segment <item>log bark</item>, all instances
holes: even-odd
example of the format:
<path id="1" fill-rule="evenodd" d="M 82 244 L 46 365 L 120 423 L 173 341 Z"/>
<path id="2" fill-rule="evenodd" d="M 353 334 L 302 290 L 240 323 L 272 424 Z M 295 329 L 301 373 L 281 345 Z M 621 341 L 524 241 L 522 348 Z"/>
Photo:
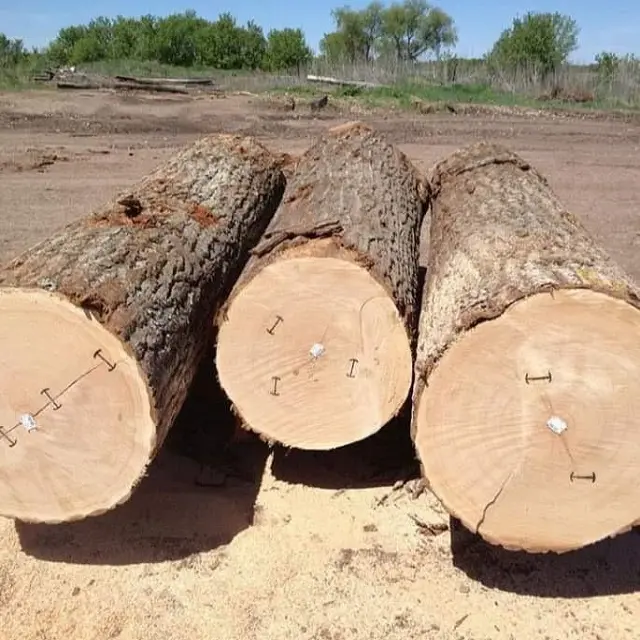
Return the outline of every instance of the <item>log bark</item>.
<path id="1" fill-rule="evenodd" d="M 161 93 L 166 93 L 188 95 L 189 91 L 186 89 L 173 86 L 156 84 L 149 84 L 147 85 L 134 83 L 116 82 L 118 83 L 100 82 L 89 83 L 81 82 L 70 82 L 60 81 L 55 84 L 58 89 L 69 90 L 95 90 L 110 89 L 134 91 L 143 91 Z"/>
<path id="2" fill-rule="evenodd" d="M 164 93 L 185 95 L 189 95 L 189 91 L 185 88 L 181 88 L 177 86 L 158 84 L 149 84 L 145 85 L 136 83 L 131 83 L 119 82 L 112 85 L 104 85 L 104 88 L 111 88 L 123 91 L 139 91 L 157 93 Z"/>
<path id="3" fill-rule="evenodd" d="M 61 522 L 101 513 L 126 500 L 165 438 L 183 402 L 205 348 L 217 308 L 229 292 L 282 198 L 286 182 L 278 159 L 254 139 L 231 135 L 215 135 L 198 140 L 106 205 L 16 258 L 0 272 L 0 514 L 26 521 Z M 28 433 L 23 427 L 37 426 Z"/>
<path id="4" fill-rule="evenodd" d="M 177 78 L 155 77 L 139 77 L 131 76 L 115 75 L 113 79 L 123 82 L 144 85 L 176 85 L 174 84 L 189 86 L 210 86 L 215 84 L 214 80 L 210 78 Z"/>
<path id="5" fill-rule="evenodd" d="M 372 129 L 357 122 L 329 130 L 298 159 L 282 203 L 230 296 L 221 315 L 216 364 L 221 383 L 247 427 L 274 441 L 305 449 L 329 449 L 361 439 L 375 432 L 397 414 L 409 395 L 412 376 L 412 350 L 417 321 L 418 288 L 418 253 L 420 228 L 428 202 L 428 189 L 407 157 Z"/>
<path id="6" fill-rule="evenodd" d="M 625 530 L 639 517 L 640 492 L 635 477 L 640 456 L 640 432 L 636 424 L 640 403 L 640 289 L 593 239 L 575 215 L 569 212 L 551 189 L 546 179 L 524 159 L 500 145 L 479 143 L 460 150 L 437 164 L 431 172 L 432 204 L 427 281 L 423 296 L 414 380 L 412 432 L 425 477 L 451 514 L 493 544 L 530 551 L 568 551 Z"/>

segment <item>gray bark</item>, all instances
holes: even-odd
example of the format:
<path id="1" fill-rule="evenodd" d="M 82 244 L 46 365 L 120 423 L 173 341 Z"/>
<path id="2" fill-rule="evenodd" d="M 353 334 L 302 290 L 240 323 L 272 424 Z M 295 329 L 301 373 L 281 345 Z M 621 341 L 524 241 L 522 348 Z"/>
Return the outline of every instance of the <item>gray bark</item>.
<path id="1" fill-rule="evenodd" d="M 288 182 L 282 204 L 271 221 L 260 243 L 252 251 L 253 256 L 241 276 L 228 302 L 265 266 L 276 259 L 285 251 L 321 239 L 331 239 L 329 246 L 326 242 L 315 245 L 317 255 L 335 255 L 362 264 L 383 285 L 397 306 L 413 343 L 415 336 L 419 300 L 418 283 L 418 262 L 420 229 L 429 201 L 429 188 L 405 154 L 392 145 L 380 134 L 359 122 L 329 129 L 298 159 Z"/>

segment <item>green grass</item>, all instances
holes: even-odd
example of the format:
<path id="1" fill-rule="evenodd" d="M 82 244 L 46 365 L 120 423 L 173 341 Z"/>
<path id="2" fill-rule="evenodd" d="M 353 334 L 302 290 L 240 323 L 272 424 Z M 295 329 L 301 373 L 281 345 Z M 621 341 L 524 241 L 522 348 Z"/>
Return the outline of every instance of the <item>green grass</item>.
<path id="1" fill-rule="evenodd" d="M 36 85 L 30 78 L 38 71 L 32 70 L 30 66 L 22 65 L 6 68 L 0 66 L 0 90 L 5 91 L 18 90 L 32 88 Z"/>
<path id="2" fill-rule="evenodd" d="M 640 105 L 630 105 L 610 97 L 586 102 L 577 102 L 543 99 L 523 93 L 500 91 L 487 84 L 453 84 L 449 85 L 418 83 L 398 83 L 392 86 L 375 88 L 341 87 L 336 88 L 320 85 L 305 85 L 276 88 L 275 92 L 285 92 L 310 97 L 325 92 L 337 98 L 349 98 L 358 100 L 370 106 L 391 106 L 399 108 L 414 108 L 417 101 L 436 104 L 468 104 L 557 109 L 586 110 L 607 109 L 624 110 L 638 110 Z"/>
<path id="3" fill-rule="evenodd" d="M 205 67 L 183 67 L 163 64 L 154 61 L 118 60 L 116 61 L 103 61 L 78 65 L 75 69 L 89 75 L 108 76 L 118 75 L 143 77 L 204 78 L 213 78 L 222 84 L 239 88 L 246 88 L 251 90 L 269 88 L 276 84 L 275 76 L 262 72 L 255 72 L 244 70 L 221 70 Z M 46 88 L 48 84 L 33 82 L 33 76 L 38 74 L 49 68 L 55 68 L 43 57 L 37 58 L 30 62 L 12 67 L 0 67 L 0 90 L 15 90 L 39 88 Z"/>
<path id="4" fill-rule="evenodd" d="M 347 87 L 335 87 L 317 84 L 309 84 L 276 88 L 277 92 L 285 91 L 302 96 L 310 96 L 325 92 L 329 93 L 337 98 L 355 98 L 373 104 L 395 103 L 399 106 L 411 106 L 416 99 L 428 102 L 475 103 L 514 104 L 524 97 L 520 96 L 498 92 L 487 85 L 466 85 L 458 84 L 446 86 L 423 84 L 399 83 L 390 86 L 371 88 Z"/>
<path id="5" fill-rule="evenodd" d="M 448 103 L 493 104 L 508 105 L 519 104 L 527 100 L 525 96 L 500 92 L 487 85 L 479 84 L 454 84 L 450 85 L 406 84 L 402 83 L 391 87 L 382 87 L 369 90 L 363 94 L 364 98 L 375 103 L 383 103 L 387 101 L 396 102 L 399 106 L 410 107 L 418 100 L 435 103 L 441 102 Z M 347 96 L 351 89 L 346 88 Z"/>
<path id="6" fill-rule="evenodd" d="M 194 78 L 219 76 L 221 72 L 202 67 L 182 67 L 163 64 L 153 61 L 119 60 L 117 61 L 103 61 L 79 65 L 78 68 L 87 74 L 91 74 L 108 76 L 121 75 L 125 76 L 152 77 Z"/>
<path id="7" fill-rule="evenodd" d="M 123 60 L 121 61 L 104 61 L 79 65 L 77 69 L 88 74 L 108 76 L 121 75 L 157 77 L 180 77 L 187 78 L 235 76 L 252 75 L 246 72 L 228 72 L 199 67 L 181 67 L 166 65 L 153 61 L 135 61 Z M 33 76 L 38 74 L 49 68 L 54 68 L 43 58 L 31 62 L 11 67 L 0 67 L 0 90 L 14 90 L 36 88 L 45 88 L 48 84 L 33 82 Z"/>

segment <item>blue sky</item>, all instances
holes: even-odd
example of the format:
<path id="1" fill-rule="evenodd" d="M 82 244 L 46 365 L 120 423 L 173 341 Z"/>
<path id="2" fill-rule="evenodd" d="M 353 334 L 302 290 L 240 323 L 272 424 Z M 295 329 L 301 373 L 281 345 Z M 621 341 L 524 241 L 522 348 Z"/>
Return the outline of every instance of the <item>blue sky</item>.
<path id="1" fill-rule="evenodd" d="M 332 30 L 331 7 L 348 4 L 354 8 L 366 6 L 367 0 L 321 3 L 296 0 L 236 0 L 232 3 L 198 0 L 93 0 L 95 2 L 74 0 L 24 0 L 9 4 L 9 0 L 0 0 L 0 31 L 11 37 L 20 38 L 29 46 L 41 46 L 53 38 L 61 27 L 71 24 L 85 23 L 99 15 L 114 16 L 118 15 L 135 16 L 145 14 L 164 15 L 193 8 L 200 16 L 214 20 L 221 12 L 230 11 L 242 24 L 251 18 L 268 30 L 287 26 L 303 28 L 310 46 L 316 48 L 323 33 Z M 514 16 L 529 11 L 558 11 L 571 15 L 581 28 L 579 48 L 573 56 L 574 61 L 589 62 L 597 52 L 605 50 L 621 53 L 640 53 L 640 2 L 636 0 L 612 0 L 603 11 L 603 4 L 594 0 L 558 0 L 523 2 L 516 0 L 493 0 L 486 2 L 475 0 L 443 0 L 435 3 L 454 17 L 459 33 L 458 54 L 462 56 L 480 56 L 487 51 L 503 29 L 509 25 Z"/>

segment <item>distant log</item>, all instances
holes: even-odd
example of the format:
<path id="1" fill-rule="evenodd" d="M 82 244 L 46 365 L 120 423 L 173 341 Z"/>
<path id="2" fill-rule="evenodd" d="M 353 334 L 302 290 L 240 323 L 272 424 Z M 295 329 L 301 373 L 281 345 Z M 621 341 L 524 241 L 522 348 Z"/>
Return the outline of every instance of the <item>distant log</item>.
<path id="1" fill-rule="evenodd" d="M 98 90 L 106 88 L 106 85 L 99 83 L 75 82 L 59 81 L 56 84 L 56 88 L 66 90 Z"/>
<path id="2" fill-rule="evenodd" d="M 139 91 L 188 95 L 189 91 L 185 88 L 181 88 L 174 86 L 155 84 L 144 85 L 135 83 L 128 83 L 120 82 L 113 85 L 116 90 Z"/>
<path id="3" fill-rule="evenodd" d="M 298 159 L 282 203 L 226 304 L 221 319 L 217 351 L 217 366 L 220 382 L 248 427 L 270 440 L 303 449 L 330 449 L 365 438 L 378 430 L 397 414 L 408 398 L 412 377 L 412 346 L 417 322 L 419 233 L 429 194 L 407 157 L 370 128 L 356 122 L 330 130 Z"/>
<path id="4" fill-rule="evenodd" d="M 144 85 L 168 85 L 177 84 L 181 85 L 208 86 L 215 84 L 214 80 L 209 78 L 166 78 L 162 77 L 152 78 L 145 78 L 130 76 L 117 75 L 113 77 L 119 81 Z"/>
<path id="5" fill-rule="evenodd" d="M 413 398 L 413 432 L 417 451 L 432 490 L 455 517 L 490 542 L 512 549 L 564 552 L 627 530 L 640 517 L 640 492 L 637 481 L 640 441 L 637 417 L 640 413 L 640 289 L 597 245 L 576 217 L 566 210 L 541 175 L 528 162 L 499 145 L 480 143 L 458 151 L 435 166 L 431 178 L 433 197 L 428 278 L 422 306 Z"/>
<path id="6" fill-rule="evenodd" d="M 51 71 L 47 70 L 39 74 L 32 76 L 33 81 L 38 82 L 46 82 L 50 81 L 55 77 L 55 73 Z"/>
<path id="7" fill-rule="evenodd" d="M 164 440 L 183 401 L 208 342 L 212 317 L 235 281 L 281 200 L 286 182 L 278 160 L 253 138 L 216 134 L 196 142 L 88 218 L 81 219 L 12 261 L 0 274 L 0 514 L 31 522 L 63 522 L 101 513 L 126 500 Z"/>
<path id="8" fill-rule="evenodd" d="M 364 81 L 348 80 L 324 76 L 307 75 L 305 79 L 309 82 L 327 84 L 347 87 L 370 88 L 381 88 L 388 87 L 388 85 L 372 82 Z"/>
<path id="9" fill-rule="evenodd" d="M 172 86 L 166 86 L 157 84 L 151 85 L 141 85 L 134 83 L 126 83 L 122 82 L 116 83 L 100 82 L 102 83 L 90 82 L 74 82 L 60 81 L 55 83 L 58 89 L 69 90 L 95 90 L 110 89 L 136 91 L 142 91 L 188 95 L 188 90 Z"/>

